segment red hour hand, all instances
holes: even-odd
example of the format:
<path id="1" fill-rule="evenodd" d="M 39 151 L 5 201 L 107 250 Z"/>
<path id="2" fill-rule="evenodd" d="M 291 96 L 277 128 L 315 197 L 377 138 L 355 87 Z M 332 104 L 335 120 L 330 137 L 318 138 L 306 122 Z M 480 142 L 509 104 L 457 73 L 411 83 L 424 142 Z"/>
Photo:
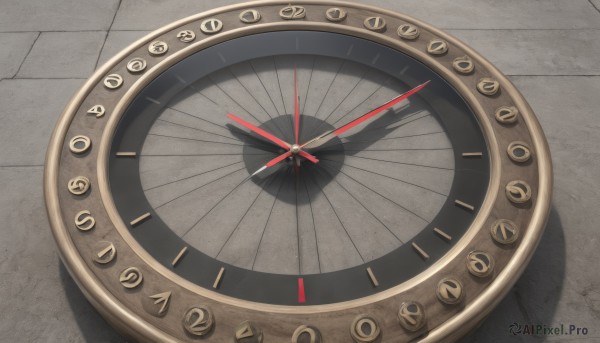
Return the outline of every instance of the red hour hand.
<path id="1" fill-rule="evenodd" d="M 289 144 L 273 135 L 236 116 L 232 114 L 228 114 L 227 117 L 252 131 L 276 144 L 284 149 L 288 150 L 292 147 Z"/>

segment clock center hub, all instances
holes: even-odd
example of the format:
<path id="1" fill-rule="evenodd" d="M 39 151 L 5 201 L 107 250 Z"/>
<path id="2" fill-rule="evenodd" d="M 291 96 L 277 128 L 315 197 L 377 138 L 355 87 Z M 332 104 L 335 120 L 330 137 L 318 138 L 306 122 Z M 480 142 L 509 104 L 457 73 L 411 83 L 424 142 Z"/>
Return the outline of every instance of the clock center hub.
<path id="1" fill-rule="evenodd" d="M 302 149 L 302 145 L 317 136 L 333 129 L 332 125 L 323 120 L 310 115 L 300 115 L 299 144 L 291 144 L 290 149 L 292 155 L 277 165 L 263 171 L 258 175 L 252 178 L 253 182 L 260 185 L 267 184 L 274 182 L 276 186 L 280 184 L 282 179 L 292 179 L 297 175 L 304 182 L 312 183 L 317 182 L 323 187 L 330 183 L 340 172 L 345 160 L 345 149 L 341 138 L 335 137 L 317 148 Z M 243 159 L 246 169 L 250 175 L 262 167 L 271 160 L 287 151 L 280 147 L 264 140 L 255 134 L 248 135 L 239 131 L 233 131 L 237 138 L 244 142 Z M 294 115 L 281 115 L 262 123 L 259 128 L 290 144 L 295 142 Z M 296 186 L 294 182 L 285 182 L 281 188 L 275 187 L 265 187 L 265 191 L 274 195 L 279 191 L 279 198 L 291 203 L 296 201 L 294 194 Z M 316 164 L 309 161 L 299 154 L 303 150 L 313 155 L 320 161 Z M 290 193 L 289 197 L 281 196 Z"/>

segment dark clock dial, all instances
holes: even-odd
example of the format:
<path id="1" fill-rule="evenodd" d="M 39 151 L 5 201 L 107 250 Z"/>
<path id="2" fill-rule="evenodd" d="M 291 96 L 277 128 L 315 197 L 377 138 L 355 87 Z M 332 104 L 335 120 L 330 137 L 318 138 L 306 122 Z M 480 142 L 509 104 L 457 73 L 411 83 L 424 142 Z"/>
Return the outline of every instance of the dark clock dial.
<path id="1" fill-rule="evenodd" d="M 427 268 L 445 254 L 469 227 L 485 197 L 490 180 L 488 150 L 475 115 L 456 90 L 428 67 L 396 50 L 359 38 L 335 33 L 300 31 L 284 31 L 251 35 L 221 43 L 191 55 L 160 75 L 134 98 L 118 125 L 110 153 L 109 170 L 110 187 L 120 214 L 129 225 L 130 233 L 156 260 L 179 275 L 199 285 L 236 298 L 279 305 L 305 305 L 333 303 L 359 298 L 396 286 Z"/>

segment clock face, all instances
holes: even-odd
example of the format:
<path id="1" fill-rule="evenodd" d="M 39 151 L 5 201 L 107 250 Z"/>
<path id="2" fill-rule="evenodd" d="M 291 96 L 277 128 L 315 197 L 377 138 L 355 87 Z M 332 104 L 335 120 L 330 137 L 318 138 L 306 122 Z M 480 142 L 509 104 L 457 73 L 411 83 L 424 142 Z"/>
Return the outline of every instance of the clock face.
<path id="1" fill-rule="evenodd" d="M 163 28 L 138 41 L 98 70 L 67 107 L 50 143 L 45 176 L 46 201 L 53 232 L 66 265 L 93 304 L 123 333 L 141 341 L 174 341 L 202 339 L 217 342 L 345 342 L 452 341 L 465 334 L 499 302 L 523 270 L 540 237 L 550 204 L 551 168 L 545 138 L 530 108 L 512 84 L 485 59 L 456 39 L 414 19 L 399 14 L 356 4 L 312 1 L 304 3 L 261 2 L 236 5 L 183 19 Z"/>
<path id="2" fill-rule="evenodd" d="M 165 71 L 135 97 L 117 127 L 110 154 L 109 181 L 119 215 L 130 222 L 149 214 L 145 220 L 129 227 L 131 234 L 156 260 L 179 275 L 203 287 L 210 288 L 222 267 L 228 275 L 219 282 L 218 292 L 238 298 L 280 305 L 302 305 L 336 303 L 370 295 L 400 284 L 432 265 L 454 245 L 469 227 L 483 201 L 490 180 L 488 151 L 475 115 L 457 91 L 430 68 L 400 52 L 368 40 L 335 33 L 300 31 L 284 31 L 252 35 L 227 41 L 194 54 Z M 343 133 L 307 145 L 302 149 L 318 159 L 317 164 L 296 154 L 253 176 L 254 172 L 287 150 L 233 120 L 231 114 L 287 142 L 295 143 L 295 93 L 298 97 L 298 145 L 353 121 L 426 81 L 424 89 Z M 172 263 L 183 248 L 186 253 Z M 297 289 L 301 278 L 305 289 Z"/>

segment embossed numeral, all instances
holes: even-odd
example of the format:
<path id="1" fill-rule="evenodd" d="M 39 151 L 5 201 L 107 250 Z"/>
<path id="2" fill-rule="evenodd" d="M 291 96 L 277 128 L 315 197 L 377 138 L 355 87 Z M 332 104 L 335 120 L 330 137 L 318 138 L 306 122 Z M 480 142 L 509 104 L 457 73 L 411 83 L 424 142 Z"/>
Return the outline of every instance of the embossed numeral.
<path id="1" fill-rule="evenodd" d="M 184 316 L 183 325 L 186 331 L 192 335 L 201 337 L 207 335 L 212 329 L 214 325 L 214 317 L 211 310 L 207 307 L 203 306 L 197 306 L 199 307 L 194 307 L 188 310 Z"/>
<path id="2" fill-rule="evenodd" d="M 453 278 L 446 278 L 441 280 L 438 284 L 436 293 L 439 300 L 444 303 L 452 305 L 460 303 L 464 297 L 464 292 L 462 284 L 457 280 Z"/>
<path id="3" fill-rule="evenodd" d="M 70 140 L 69 145 L 70 150 L 75 154 L 83 154 L 88 151 L 91 146 L 91 140 L 89 137 L 82 135 L 77 135 Z"/>
<path id="4" fill-rule="evenodd" d="M 177 35 L 177 38 L 182 42 L 187 43 L 192 42 L 196 37 L 195 33 L 193 31 L 189 30 L 182 30 L 184 31 L 180 31 Z"/>
<path id="5" fill-rule="evenodd" d="M 524 203 L 530 200 L 532 195 L 532 191 L 530 185 L 524 181 L 520 180 L 510 181 L 506 186 L 506 194 L 508 198 L 511 202 L 519 204 Z"/>
<path id="6" fill-rule="evenodd" d="M 369 316 L 363 315 L 359 315 L 353 321 L 350 329 L 352 338 L 358 343 L 370 343 L 375 341 L 379 337 L 381 330 L 378 324 L 375 319 Z"/>
<path id="7" fill-rule="evenodd" d="M 118 74 L 109 74 L 104 80 L 104 86 L 109 89 L 116 89 L 120 87 L 123 83 L 123 78 Z"/>
<path id="8" fill-rule="evenodd" d="M 263 335 L 261 330 L 254 326 L 253 322 L 245 321 L 238 325 L 236 329 L 234 338 L 237 343 L 261 343 L 263 340 Z"/>
<path id="9" fill-rule="evenodd" d="M 499 91 L 500 87 L 499 82 L 491 78 L 483 78 L 481 79 L 480 79 L 477 85 L 477 90 L 482 94 L 490 96 L 494 95 Z"/>
<path id="10" fill-rule="evenodd" d="M 489 276 L 493 271 L 494 265 L 494 261 L 491 255 L 485 252 L 479 251 L 473 251 L 467 255 L 467 267 L 470 273 L 476 276 L 481 278 Z"/>
<path id="11" fill-rule="evenodd" d="M 247 24 L 259 22 L 261 18 L 261 13 L 254 9 L 248 9 L 240 13 L 239 18 L 242 22 Z"/>
<path id="12" fill-rule="evenodd" d="M 105 241 L 101 241 L 96 243 L 94 247 L 94 251 L 92 259 L 99 264 L 107 264 L 114 260 L 117 252 L 115 247 L 112 242 Z"/>
<path id="13" fill-rule="evenodd" d="M 132 58 L 127 64 L 127 70 L 132 73 L 139 73 L 145 70 L 147 66 L 147 63 L 145 59 L 141 58 Z"/>
<path id="14" fill-rule="evenodd" d="M 379 32 L 384 32 L 386 29 L 386 22 L 382 17 L 376 16 L 374 17 L 370 17 L 366 18 L 363 24 L 366 28 L 372 31 Z"/>
<path id="15" fill-rule="evenodd" d="M 321 335 L 318 329 L 312 326 L 300 325 L 295 331 L 292 337 L 292 343 L 301 343 L 305 342 L 310 343 L 322 343 Z"/>
<path id="16" fill-rule="evenodd" d="M 151 43 L 150 43 L 148 47 L 148 50 L 151 55 L 156 56 L 164 55 L 168 50 L 168 45 L 166 42 L 162 41 L 155 41 Z"/>
<path id="17" fill-rule="evenodd" d="M 406 302 L 402 304 L 398 313 L 398 317 L 400 325 L 409 331 L 416 331 L 420 329 L 424 326 L 425 322 L 425 313 L 422 305 L 416 302 Z"/>
<path id="18" fill-rule="evenodd" d="M 74 219 L 76 227 L 80 230 L 83 231 L 88 231 L 94 228 L 96 222 L 94 218 L 91 214 L 89 210 L 82 210 L 75 215 L 75 219 Z"/>
<path id="19" fill-rule="evenodd" d="M 141 272 L 138 268 L 134 267 L 130 267 L 124 270 L 123 270 L 119 277 L 119 280 L 123 287 L 131 289 L 138 287 L 143 281 L 143 276 Z"/>
<path id="20" fill-rule="evenodd" d="M 332 8 L 329 8 L 326 12 L 325 14 L 327 19 L 328 20 L 332 22 L 340 22 L 344 20 L 347 16 L 347 12 L 343 9 L 336 7 Z"/>
<path id="21" fill-rule="evenodd" d="M 200 28 L 203 33 L 208 34 L 213 34 L 217 33 L 222 30 L 223 26 L 223 22 L 219 20 L 214 18 L 210 18 L 210 19 L 205 20 L 201 23 Z"/>
<path id="22" fill-rule="evenodd" d="M 279 13 L 280 17 L 286 20 L 294 20 L 301 19 L 305 18 L 306 14 L 306 11 L 304 7 L 300 6 L 295 6 L 291 5 L 285 7 L 281 9 Z"/>
<path id="23" fill-rule="evenodd" d="M 68 181 L 68 189 L 72 194 L 77 195 L 82 195 L 86 193 L 89 189 L 90 187 L 90 183 L 89 179 L 83 176 L 77 176 Z"/>
<path id="24" fill-rule="evenodd" d="M 519 233 L 519 229 L 517 225 L 513 222 L 509 220 L 505 219 L 500 219 L 492 224 L 490 233 L 493 239 L 498 243 L 506 245 L 514 243 L 518 239 Z"/>
<path id="25" fill-rule="evenodd" d="M 420 34 L 420 30 L 416 26 L 409 24 L 403 24 L 398 27 L 397 33 L 401 38 L 409 40 L 414 40 L 418 38 Z"/>
<path id="26" fill-rule="evenodd" d="M 100 118 L 105 115 L 105 110 L 104 106 L 100 105 L 96 105 L 92 107 L 87 111 L 87 114 L 96 116 L 96 118 Z"/>

